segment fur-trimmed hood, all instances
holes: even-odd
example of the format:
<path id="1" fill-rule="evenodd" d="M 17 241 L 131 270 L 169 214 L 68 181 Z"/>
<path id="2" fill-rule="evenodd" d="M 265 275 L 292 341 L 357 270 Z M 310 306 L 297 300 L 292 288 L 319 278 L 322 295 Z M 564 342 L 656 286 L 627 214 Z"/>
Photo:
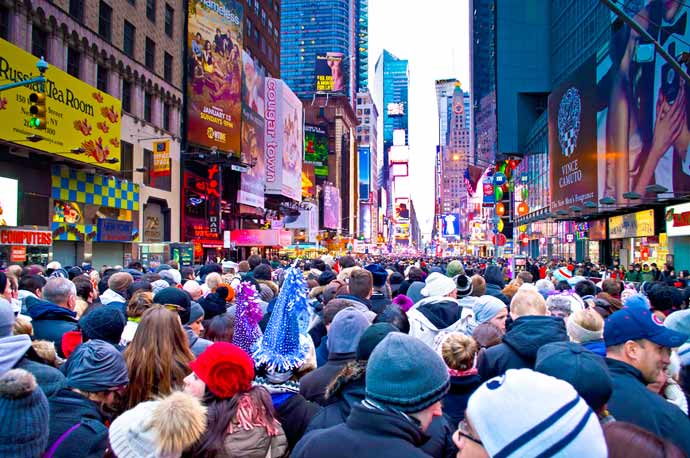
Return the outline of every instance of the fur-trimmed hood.
<path id="1" fill-rule="evenodd" d="M 260 285 L 263 284 L 269 287 L 273 292 L 275 296 L 277 296 L 279 292 L 279 288 L 277 284 L 275 282 L 267 280 L 256 280 Z"/>
<path id="2" fill-rule="evenodd" d="M 352 361 L 345 365 L 331 383 L 326 388 L 325 398 L 329 399 L 342 391 L 346 385 L 356 381 L 363 380 L 365 375 L 367 361 Z"/>

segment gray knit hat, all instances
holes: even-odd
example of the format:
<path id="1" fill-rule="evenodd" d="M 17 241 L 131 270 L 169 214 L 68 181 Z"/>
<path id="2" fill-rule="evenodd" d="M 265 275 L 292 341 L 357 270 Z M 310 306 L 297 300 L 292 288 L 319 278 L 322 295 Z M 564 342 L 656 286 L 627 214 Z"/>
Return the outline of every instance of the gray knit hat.
<path id="1" fill-rule="evenodd" d="M 88 392 L 98 392 L 105 391 L 128 384 L 128 371 L 123 356 L 113 345 L 101 340 L 90 340 L 77 347 L 64 364 L 64 370 L 66 377 L 66 386 Z"/>
<path id="2" fill-rule="evenodd" d="M 48 444 L 49 409 L 47 400 L 41 388 L 37 386 L 36 380 L 32 374 L 22 369 L 14 369 L 5 373 L 0 379 L 0 457 L 27 458 L 35 458 L 41 456 Z"/>
<path id="3" fill-rule="evenodd" d="M 443 398 L 449 388 L 450 380 L 445 363 L 436 352 L 417 338 L 397 332 L 389 334 L 376 346 L 369 359 L 366 371 L 366 399 L 403 412 L 413 413 L 421 411 Z"/>

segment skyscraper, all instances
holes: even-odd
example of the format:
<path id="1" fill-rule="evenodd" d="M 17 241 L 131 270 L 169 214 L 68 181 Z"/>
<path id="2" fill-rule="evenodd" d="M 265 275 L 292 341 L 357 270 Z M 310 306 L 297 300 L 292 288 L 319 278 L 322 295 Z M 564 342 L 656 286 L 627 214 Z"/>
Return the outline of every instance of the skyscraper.
<path id="1" fill-rule="evenodd" d="M 368 0 L 358 0 L 357 15 L 357 37 L 356 70 L 356 84 L 357 92 L 361 92 L 368 88 Z"/>
<path id="2" fill-rule="evenodd" d="M 366 49 L 368 45 L 362 46 L 361 40 L 369 40 L 366 34 L 367 20 L 363 24 L 357 20 L 357 13 L 362 11 L 366 19 L 367 9 L 367 0 L 325 0 L 317 2 L 310 0 L 284 0 L 281 6 L 281 77 L 300 98 L 310 98 L 316 90 L 316 66 L 317 56 L 324 56 L 330 53 L 338 53 L 342 55 L 342 70 L 344 74 L 344 88 L 338 92 L 346 94 L 352 100 L 357 87 L 357 77 L 359 73 L 357 65 L 361 58 L 359 49 Z M 366 50 L 363 58 L 366 63 Z"/>

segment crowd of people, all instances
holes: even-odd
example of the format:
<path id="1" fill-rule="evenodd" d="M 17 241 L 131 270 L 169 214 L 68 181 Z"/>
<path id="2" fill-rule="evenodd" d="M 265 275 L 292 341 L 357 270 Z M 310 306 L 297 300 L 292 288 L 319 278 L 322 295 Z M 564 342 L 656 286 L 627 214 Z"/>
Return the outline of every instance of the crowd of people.
<path id="1" fill-rule="evenodd" d="M 95 270 L 89 265 L 10 266 L 0 274 L 0 458 L 114 457 L 118 458 L 183 457 L 219 458 L 404 457 L 690 457 L 690 312 L 687 273 L 677 275 L 671 265 L 648 277 L 644 266 L 605 269 L 602 276 L 592 263 L 531 261 L 515 273 L 500 259 L 459 259 L 329 256 L 308 260 L 266 259 L 254 254 L 246 260 L 180 268 L 174 261 L 146 268 L 138 262 Z"/>

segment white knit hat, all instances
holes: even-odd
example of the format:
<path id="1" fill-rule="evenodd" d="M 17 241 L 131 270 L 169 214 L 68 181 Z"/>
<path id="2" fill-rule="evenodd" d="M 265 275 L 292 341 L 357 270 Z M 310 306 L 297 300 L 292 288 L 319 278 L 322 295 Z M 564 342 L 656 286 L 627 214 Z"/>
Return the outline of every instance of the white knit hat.
<path id="1" fill-rule="evenodd" d="M 455 290 L 457 289 L 454 280 L 438 272 L 433 272 L 427 278 L 425 287 L 421 290 L 421 294 L 426 297 L 445 296 Z"/>
<path id="2" fill-rule="evenodd" d="M 183 392 L 175 392 L 168 396 L 158 401 L 143 402 L 119 416 L 111 425 L 109 431 L 109 438 L 112 449 L 118 458 L 178 458 L 183 451 L 196 442 L 204 433 L 206 426 L 206 408 L 195 398 Z"/>
<path id="3" fill-rule="evenodd" d="M 468 417 L 489 455 L 502 458 L 539 456 L 605 458 L 607 454 L 607 448 L 602 429 L 597 417 L 569 383 L 528 369 L 510 369 L 503 376 L 494 378 L 481 385 L 469 399 L 467 410 Z"/>

